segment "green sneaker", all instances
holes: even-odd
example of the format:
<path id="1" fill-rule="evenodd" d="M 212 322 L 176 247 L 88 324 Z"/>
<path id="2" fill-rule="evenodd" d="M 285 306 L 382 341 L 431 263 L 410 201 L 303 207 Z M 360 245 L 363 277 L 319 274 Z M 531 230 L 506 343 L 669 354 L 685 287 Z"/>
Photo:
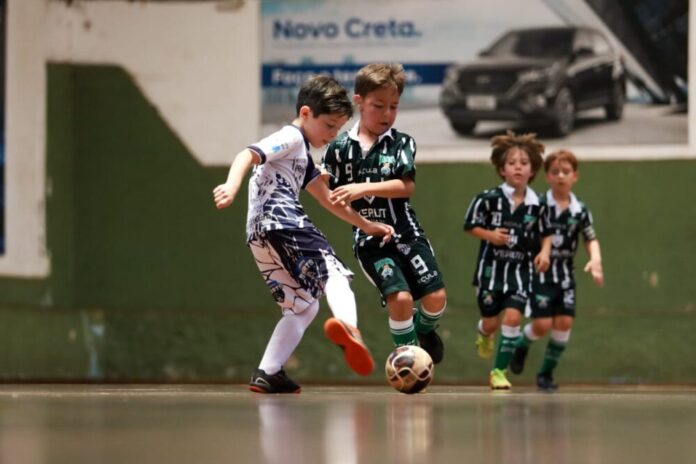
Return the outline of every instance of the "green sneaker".
<path id="1" fill-rule="evenodd" d="M 507 390 L 511 389 L 511 383 L 507 380 L 505 371 L 500 369 L 494 369 L 490 372 L 489 381 L 490 385 L 493 390 Z"/>
<path id="2" fill-rule="evenodd" d="M 479 357 L 485 359 L 489 359 L 493 355 L 495 344 L 495 335 L 493 334 L 487 337 L 483 336 L 481 333 L 477 333 L 477 338 L 475 343 L 477 348 Z"/>

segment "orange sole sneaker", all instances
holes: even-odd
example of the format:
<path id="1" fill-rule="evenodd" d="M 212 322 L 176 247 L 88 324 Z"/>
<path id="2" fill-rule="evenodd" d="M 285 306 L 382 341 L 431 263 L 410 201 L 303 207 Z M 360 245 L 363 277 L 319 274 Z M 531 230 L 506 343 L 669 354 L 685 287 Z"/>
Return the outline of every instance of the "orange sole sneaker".
<path id="1" fill-rule="evenodd" d="M 368 349 L 362 341 L 359 330 L 343 322 L 336 318 L 329 318 L 324 325 L 324 331 L 328 339 L 343 349 L 345 359 L 350 368 L 359 375 L 366 376 L 373 372 L 375 365 L 374 361 Z"/>

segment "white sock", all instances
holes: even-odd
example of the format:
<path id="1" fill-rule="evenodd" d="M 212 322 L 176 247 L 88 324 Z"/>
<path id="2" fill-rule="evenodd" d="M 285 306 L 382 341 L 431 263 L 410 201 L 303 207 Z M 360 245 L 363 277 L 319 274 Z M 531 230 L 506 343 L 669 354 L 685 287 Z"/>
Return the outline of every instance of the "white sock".
<path id="1" fill-rule="evenodd" d="M 327 280 L 325 284 L 324 291 L 329 306 L 334 316 L 335 317 L 357 328 L 357 311 L 354 293 L 352 292 L 348 278 L 341 274 L 333 273 Z"/>
<path id="2" fill-rule="evenodd" d="M 298 314 L 296 314 L 288 310 L 284 310 L 284 314 L 278 322 L 268 343 L 262 359 L 259 366 L 266 374 L 273 375 L 279 371 L 292 354 L 298 345 L 305 331 L 316 315 L 319 309 L 319 304 L 318 300 L 314 300 L 305 310 Z"/>
<path id="3" fill-rule="evenodd" d="M 569 340 L 571 332 L 571 330 L 564 331 L 552 329 L 550 337 L 556 344 L 567 344 Z"/>

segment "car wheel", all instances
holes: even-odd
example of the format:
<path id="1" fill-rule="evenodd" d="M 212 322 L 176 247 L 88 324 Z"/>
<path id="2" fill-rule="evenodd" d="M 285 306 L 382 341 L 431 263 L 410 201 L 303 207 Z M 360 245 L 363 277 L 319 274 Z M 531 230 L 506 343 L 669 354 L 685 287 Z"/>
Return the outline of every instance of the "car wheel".
<path id="1" fill-rule="evenodd" d="M 609 104 L 604 107 L 606 114 L 607 119 L 612 120 L 618 120 L 622 117 L 625 100 L 624 89 L 619 81 L 613 83 L 612 87 L 611 100 Z"/>
<path id="2" fill-rule="evenodd" d="M 452 120 L 450 120 L 450 125 L 458 134 L 463 135 L 468 135 L 472 134 L 475 128 L 476 123 L 464 123 Z"/>
<path id="3" fill-rule="evenodd" d="M 575 120 L 575 103 L 571 91 L 566 87 L 562 87 L 559 91 L 555 99 L 554 104 L 555 119 L 552 123 L 550 128 L 554 135 L 559 136 L 566 136 L 572 131 Z"/>

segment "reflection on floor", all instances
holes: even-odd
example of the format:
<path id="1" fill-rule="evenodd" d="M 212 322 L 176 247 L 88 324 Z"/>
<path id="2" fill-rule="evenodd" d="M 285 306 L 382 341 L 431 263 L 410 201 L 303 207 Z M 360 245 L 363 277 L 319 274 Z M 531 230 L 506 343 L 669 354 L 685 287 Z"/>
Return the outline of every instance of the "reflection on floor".
<path id="1" fill-rule="evenodd" d="M 691 462 L 696 453 L 696 388 L 613 387 L 609 388 L 566 388 L 554 394 L 543 394 L 527 388 L 507 393 L 492 393 L 482 387 L 431 387 L 426 394 L 407 396 L 385 387 L 305 387 L 301 395 L 260 395 L 247 392 L 244 386 L 196 386 L 0 385 L 0 462 L 33 464 L 54 463 L 185 463 L 324 463 L 349 464 L 372 463 L 555 463 L 614 463 Z"/>

